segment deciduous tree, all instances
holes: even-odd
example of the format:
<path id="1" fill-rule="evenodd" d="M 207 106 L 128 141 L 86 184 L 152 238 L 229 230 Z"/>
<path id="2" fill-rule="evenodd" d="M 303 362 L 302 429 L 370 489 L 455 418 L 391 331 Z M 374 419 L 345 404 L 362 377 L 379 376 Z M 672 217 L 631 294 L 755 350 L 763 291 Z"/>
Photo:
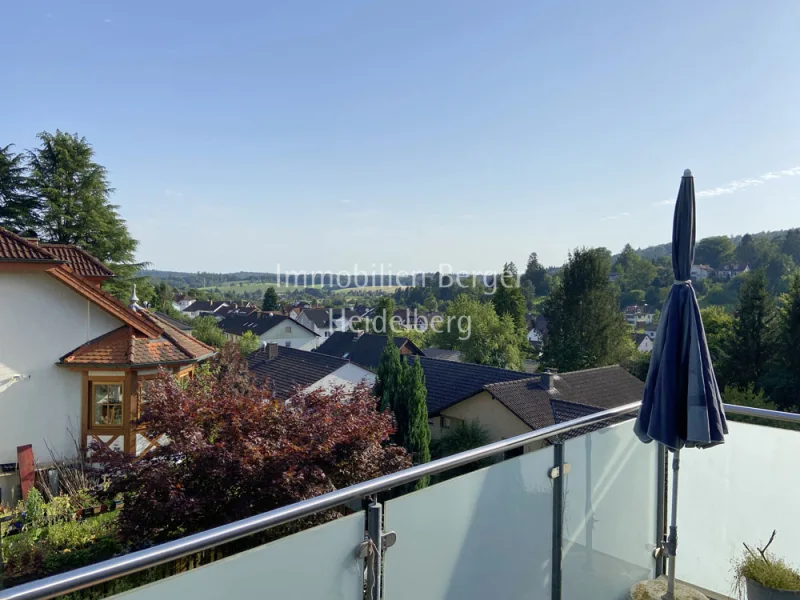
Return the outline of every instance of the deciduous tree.
<path id="1" fill-rule="evenodd" d="M 135 458 L 112 450 L 98 450 L 93 459 L 105 465 L 111 480 L 110 494 L 123 493 L 126 505 L 119 518 L 121 534 L 135 542 L 158 542 L 221 525 L 408 467 L 411 462 L 404 449 L 388 442 L 393 427 L 391 415 L 378 412 L 369 389 L 363 384 L 352 390 L 300 392 L 287 404 L 271 399 L 265 389 L 254 386 L 247 376 L 247 366 L 234 346 L 233 352 L 223 352 L 208 371 L 202 371 L 183 387 L 169 374 L 162 371 L 149 390 L 142 420 L 147 438 L 158 439 L 165 435 L 171 443 Z"/>
<path id="2" fill-rule="evenodd" d="M 504 265 L 502 273 L 496 282 L 495 290 L 492 298 L 492 302 L 498 315 L 502 316 L 507 315 L 511 318 L 520 333 L 524 333 L 526 326 L 525 316 L 526 310 L 526 304 L 524 295 L 519 285 L 516 269 L 513 263 L 508 263 Z"/>
<path id="3" fill-rule="evenodd" d="M 491 303 L 482 302 L 460 294 L 450 305 L 445 314 L 445 322 L 442 326 L 441 331 L 432 337 L 432 345 L 443 348 L 453 349 L 462 352 L 465 361 L 492 366 L 517 370 L 521 369 L 522 359 L 520 348 L 520 335 L 516 325 L 509 315 L 498 316 Z"/>
<path id="4" fill-rule="evenodd" d="M 199 340 L 207 344 L 215 346 L 219 348 L 225 344 L 226 340 L 224 332 L 218 327 L 216 319 L 211 316 L 202 316 L 193 320 L 192 325 L 192 335 Z"/>

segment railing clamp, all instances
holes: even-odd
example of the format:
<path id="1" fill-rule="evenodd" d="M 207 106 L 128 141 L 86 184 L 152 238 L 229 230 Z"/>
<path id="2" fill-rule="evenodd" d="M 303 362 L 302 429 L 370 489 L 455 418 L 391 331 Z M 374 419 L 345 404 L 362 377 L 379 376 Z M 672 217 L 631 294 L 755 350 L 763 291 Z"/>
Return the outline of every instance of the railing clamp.
<path id="1" fill-rule="evenodd" d="M 553 480 L 558 478 L 561 476 L 562 472 L 561 468 L 558 465 L 549 469 L 548 473 L 548 477 Z M 570 463 L 563 463 L 563 475 L 569 474 L 571 467 Z"/>

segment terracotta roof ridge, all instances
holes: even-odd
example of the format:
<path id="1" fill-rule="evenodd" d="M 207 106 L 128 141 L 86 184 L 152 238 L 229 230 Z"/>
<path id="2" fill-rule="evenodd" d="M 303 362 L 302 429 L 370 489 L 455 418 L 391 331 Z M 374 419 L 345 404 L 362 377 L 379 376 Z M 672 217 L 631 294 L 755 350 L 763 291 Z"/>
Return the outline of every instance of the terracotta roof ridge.
<path id="1" fill-rule="evenodd" d="M 195 358 L 193 353 L 181 342 L 177 338 L 169 329 L 173 329 L 181 335 L 186 336 L 189 335 L 179 331 L 167 323 L 163 323 L 149 311 L 146 310 L 139 313 L 148 320 L 152 322 L 161 329 L 163 338 L 164 337 L 174 345 L 189 358 Z M 191 336 L 194 341 L 213 353 L 216 349 Z"/>
<path id="2" fill-rule="evenodd" d="M 83 348 L 96 343 L 104 339 L 116 334 L 125 329 L 130 329 L 129 324 L 123 324 L 123 325 L 89 340 L 71 350 L 59 358 L 59 362 L 63 362 L 68 357 Z"/>
<path id="3" fill-rule="evenodd" d="M 77 250 L 81 253 L 91 262 L 96 266 L 107 271 L 112 274 L 111 277 L 116 277 L 112 270 L 100 260 L 88 251 L 76 244 L 46 243 L 40 243 L 39 247 L 45 246 L 45 249 L 50 246 L 68 248 Z"/>
<path id="4" fill-rule="evenodd" d="M 133 330 L 130 326 L 129 329 L 129 341 L 128 346 L 126 350 L 126 362 L 132 362 L 133 358 L 135 337 Z"/>
<path id="5" fill-rule="evenodd" d="M 5 235 L 15 242 L 20 244 L 29 250 L 33 251 L 36 254 L 40 254 L 50 258 L 37 259 L 40 260 L 46 261 L 50 260 L 54 262 L 63 264 L 64 262 L 45 250 L 41 248 L 38 244 L 34 244 L 30 242 L 23 237 L 7 229 L 0 227 L 0 236 Z"/>

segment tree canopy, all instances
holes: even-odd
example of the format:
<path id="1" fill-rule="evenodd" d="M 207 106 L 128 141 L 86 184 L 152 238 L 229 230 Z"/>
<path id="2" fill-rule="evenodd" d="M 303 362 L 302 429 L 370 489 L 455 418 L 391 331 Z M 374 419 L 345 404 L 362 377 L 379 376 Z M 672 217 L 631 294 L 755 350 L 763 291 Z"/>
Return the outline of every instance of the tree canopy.
<path id="1" fill-rule="evenodd" d="M 715 269 L 719 269 L 723 266 L 732 262 L 735 254 L 735 246 L 732 240 L 726 236 L 715 236 L 702 239 L 697 243 L 695 253 L 695 264 L 706 264 Z"/>
<path id="2" fill-rule="evenodd" d="M 433 336 L 432 341 L 434 346 L 457 350 L 463 353 L 463 359 L 468 362 L 516 370 L 520 370 L 522 366 L 522 358 L 520 350 L 520 335 L 517 326 L 509 315 L 499 316 L 491 303 L 481 302 L 465 295 L 458 295 L 445 312 L 445 324 L 449 319 L 450 325 L 444 325 L 441 331 Z"/>
<path id="3" fill-rule="evenodd" d="M 618 299 L 614 287 L 608 282 L 611 266 L 610 255 L 606 249 L 582 249 L 573 252 L 563 270 L 561 281 L 553 288 L 542 309 L 548 323 L 548 332 L 545 337 L 542 360 L 543 364 L 564 371 L 572 371 L 620 363 L 632 356 L 633 346 L 629 333 L 629 329 L 620 312 Z"/>
<path id="4" fill-rule="evenodd" d="M 262 311 L 274 311 L 280 309 L 280 304 L 279 299 L 276 291 L 274 287 L 271 286 L 266 288 L 262 301 Z"/>
<path id="5" fill-rule="evenodd" d="M 25 233 L 29 231 L 34 231 L 38 223 L 39 205 L 37 199 L 30 193 L 27 177 L 26 155 L 12 152 L 13 145 L 10 144 L 0 148 L 0 225 L 16 233 Z"/>
<path id="6" fill-rule="evenodd" d="M 411 466 L 404 449 L 388 442 L 393 427 L 391 415 L 378 412 L 369 389 L 362 385 L 351 391 L 341 388 L 330 391 L 318 390 L 296 394 L 290 404 L 272 401 L 266 389 L 254 385 L 235 344 L 228 344 L 207 370 L 203 370 L 182 386 L 169 373 L 162 371 L 148 390 L 141 422 L 149 439 L 169 438 L 170 443 L 136 458 L 114 450 L 97 448 L 92 460 L 105 466 L 110 479 L 110 494 L 123 493 L 126 505 L 119 518 L 121 533 L 131 541 L 153 543 L 200 531 L 339 489 Z"/>

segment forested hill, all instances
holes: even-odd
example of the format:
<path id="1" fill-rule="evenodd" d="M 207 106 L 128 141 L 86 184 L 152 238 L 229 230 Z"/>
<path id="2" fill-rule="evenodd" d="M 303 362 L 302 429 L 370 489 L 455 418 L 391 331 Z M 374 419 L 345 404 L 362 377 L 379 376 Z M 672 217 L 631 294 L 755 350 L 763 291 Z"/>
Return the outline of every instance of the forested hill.
<path id="1" fill-rule="evenodd" d="M 671 242 L 635 250 L 638 255 L 649 260 L 656 260 L 664 256 L 671 257 Z M 783 237 L 787 234 L 788 230 L 781 230 L 779 231 L 771 231 L 749 234 L 755 239 L 765 238 L 772 240 Z M 735 246 L 738 246 L 743 236 L 738 234 L 737 236 L 729 236 Z"/>

